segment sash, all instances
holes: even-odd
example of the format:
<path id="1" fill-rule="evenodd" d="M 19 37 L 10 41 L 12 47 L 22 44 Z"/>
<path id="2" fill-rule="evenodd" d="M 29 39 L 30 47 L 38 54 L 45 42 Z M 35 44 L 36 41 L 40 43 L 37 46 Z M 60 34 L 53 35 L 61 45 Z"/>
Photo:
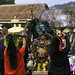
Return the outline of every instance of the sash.
<path id="1" fill-rule="evenodd" d="M 62 51 L 62 43 L 61 39 L 57 36 L 57 38 L 59 41 L 59 51 Z"/>

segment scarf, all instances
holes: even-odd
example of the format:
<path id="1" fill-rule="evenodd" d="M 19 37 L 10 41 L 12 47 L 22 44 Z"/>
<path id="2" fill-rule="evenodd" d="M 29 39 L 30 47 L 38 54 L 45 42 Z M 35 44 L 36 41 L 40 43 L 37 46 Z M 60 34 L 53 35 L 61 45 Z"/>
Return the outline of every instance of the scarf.
<path id="1" fill-rule="evenodd" d="M 62 43 L 61 39 L 57 36 L 57 38 L 59 41 L 59 51 L 62 51 Z"/>

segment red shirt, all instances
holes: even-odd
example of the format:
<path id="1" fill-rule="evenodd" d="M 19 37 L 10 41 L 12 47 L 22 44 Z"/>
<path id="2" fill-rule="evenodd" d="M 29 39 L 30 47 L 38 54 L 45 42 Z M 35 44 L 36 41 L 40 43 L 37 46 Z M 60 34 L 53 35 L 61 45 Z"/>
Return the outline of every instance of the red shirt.
<path id="1" fill-rule="evenodd" d="M 22 46 L 20 50 L 19 48 L 19 52 L 17 54 L 17 63 L 18 65 L 16 69 L 15 70 L 11 69 L 10 63 L 9 60 L 9 56 L 7 54 L 7 46 L 4 51 L 4 63 L 5 71 L 4 75 L 26 75 L 25 70 L 25 65 L 23 56 L 25 55 L 25 50 Z"/>

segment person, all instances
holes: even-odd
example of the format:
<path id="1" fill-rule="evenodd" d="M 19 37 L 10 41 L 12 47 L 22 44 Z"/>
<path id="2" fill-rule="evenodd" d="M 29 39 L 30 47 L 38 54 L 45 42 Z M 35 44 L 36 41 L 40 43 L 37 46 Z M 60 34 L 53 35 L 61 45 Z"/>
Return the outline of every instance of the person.
<path id="1" fill-rule="evenodd" d="M 74 37 L 73 42 L 71 46 L 70 50 L 73 50 L 75 56 L 75 39 Z"/>
<path id="2" fill-rule="evenodd" d="M 24 59 L 23 56 L 25 55 L 26 41 L 24 36 L 23 39 L 23 46 L 19 49 L 18 50 L 19 40 L 17 39 L 18 37 L 14 34 L 10 34 L 7 36 L 6 37 L 4 41 L 4 43 L 6 47 L 4 51 L 4 64 L 5 70 L 4 75 L 26 75 L 25 68 Z M 22 32 L 22 35 L 24 35 L 24 32 Z"/>
<path id="3" fill-rule="evenodd" d="M 61 33 L 58 34 L 59 37 L 61 37 L 62 43 L 62 49 L 64 49 L 65 48 L 67 43 L 66 44 L 66 39 L 69 41 L 66 36 L 66 32 L 65 34 L 62 30 Z"/>
<path id="4" fill-rule="evenodd" d="M 39 40 L 33 42 L 32 47 L 32 53 L 31 51 L 32 60 L 35 60 L 37 62 L 36 65 L 35 71 L 47 71 L 47 65 L 49 61 L 49 57 L 50 58 L 48 54 L 48 53 L 50 42 L 51 41 L 47 40 L 47 35 L 45 33 L 41 33 L 40 35 L 39 33 Z M 34 62 L 34 64 L 35 64 L 35 63 Z"/>
<path id="5" fill-rule="evenodd" d="M 69 33 L 67 33 L 68 38 L 70 42 L 70 44 L 72 44 L 74 36 L 73 29 L 73 27 L 69 27 Z"/>
<path id="6" fill-rule="evenodd" d="M 9 35 L 8 34 L 8 29 L 11 28 L 11 24 L 7 23 L 6 23 L 1 26 L 2 28 L 2 34 L 5 36 Z"/>
<path id="7" fill-rule="evenodd" d="M 28 52 L 29 54 L 28 49 L 26 45 L 25 52 L 24 58 L 25 66 L 25 72 L 27 69 L 27 64 L 28 54 Z M 19 41 L 19 49 L 22 47 L 23 43 L 23 38 L 20 34 L 18 37 Z"/>
<path id="8" fill-rule="evenodd" d="M 69 54 L 71 55 L 75 55 L 75 45 L 74 47 L 75 43 L 74 45 L 75 37 L 75 33 L 73 31 L 73 27 L 69 27 L 69 33 L 67 33 L 67 36 L 69 40 L 70 44 L 71 45 Z"/>
<path id="9" fill-rule="evenodd" d="M 48 70 L 48 75 L 70 75 L 70 64 L 69 64 L 69 60 L 67 55 L 68 55 L 68 53 L 70 49 L 70 44 L 67 38 L 66 38 L 66 36 L 65 37 L 63 37 L 63 34 L 61 32 L 59 36 L 56 36 L 52 40 L 51 44 L 50 44 L 50 51 L 49 50 L 50 58 L 51 58 L 51 64 L 49 70 Z M 62 39 L 64 39 L 64 43 L 63 43 Z M 62 37 L 63 37 L 63 38 Z M 62 43 L 63 43 L 63 44 Z"/>
<path id="10" fill-rule="evenodd" d="M 0 33 L 0 37 L 2 35 L 1 31 Z"/>
<path id="11" fill-rule="evenodd" d="M 4 43 L 4 39 L 8 34 L 8 29 L 11 28 L 11 25 L 7 23 L 6 23 L 1 26 L 2 28 L 0 39 L 0 71 L 2 75 L 4 75 L 4 50 L 5 48 Z"/>

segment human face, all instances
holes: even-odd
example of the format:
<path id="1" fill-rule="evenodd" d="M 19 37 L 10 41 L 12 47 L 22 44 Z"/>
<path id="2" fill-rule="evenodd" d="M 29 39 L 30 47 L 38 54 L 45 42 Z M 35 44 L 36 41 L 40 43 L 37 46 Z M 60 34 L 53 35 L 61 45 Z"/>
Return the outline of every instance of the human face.
<path id="1" fill-rule="evenodd" d="M 19 42 L 22 42 L 22 40 L 23 42 L 22 37 L 17 38 L 19 39 Z"/>
<path id="2" fill-rule="evenodd" d="M 4 35 L 8 32 L 8 28 L 7 27 L 3 27 L 2 30 L 2 34 Z"/>
<path id="3" fill-rule="evenodd" d="M 41 41 L 42 40 L 46 40 L 46 36 L 45 35 L 41 35 L 43 36 L 40 36 Z"/>
<path id="4" fill-rule="evenodd" d="M 73 31 L 73 29 L 69 29 L 69 32 L 72 33 Z"/>
<path id="5" fill-rule="evenodd" d="M 0 33 L 0 37 L 2 35 L 1 31 Z"/>
<path id="6" fill-rule="evenodd" d="M 23 42 L 22 37 L 18 37 L 19 41 L 19 46 L 17 47 L 21 48 L 23 44 Z"/>

